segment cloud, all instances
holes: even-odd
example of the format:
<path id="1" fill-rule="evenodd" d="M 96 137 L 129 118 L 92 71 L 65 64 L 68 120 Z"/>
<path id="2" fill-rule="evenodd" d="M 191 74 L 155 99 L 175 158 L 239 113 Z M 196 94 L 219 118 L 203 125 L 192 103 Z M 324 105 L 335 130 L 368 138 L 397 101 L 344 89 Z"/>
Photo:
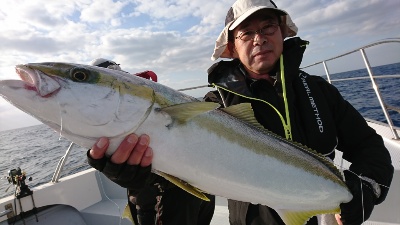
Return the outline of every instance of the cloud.
<path id="1" fill-rule="evenodd" d="M 82 22 L 97 23 L 111 23 L 112 26 L 118 26 L 121 22 L 119 18 L 122 15 L 119 15 L 123 7 L 125 7 L 129 2 L 125 2 L 117 1 L 115 2 L 111 0 L 98 0 L 82 5 L 81 4 L 80 18 Z"/>
<path id="2" fill-rule="evenodd" d="M 309 10 L 295 19 L 296 22 L 305 33 L 315 33 L 315 31 L 319 31 L 320 37 L 328 37 L 334 33 L 334 37 L 342 36 L 367 35 L 373 35 L 382 31 L 386 31 L 393 28 L 393 26 L 398 27 L 399 18 L 392 14 L 388 14 L 387 12 L 392 11 L 394 6 L 398 8 L 398 2 L 394 1 L 382 1 L 371 0 L 367 1 L 333 1 L 323 7 Z M 299 8 L 291 9 L 297 11 L 295 12 L 303 11 L 303 6 L 299 6 Z M 313 5 L 317 5 L 318 1 L 314 1 Z M 324 32 L 335 31 L 337 32 L 332 32 L 327 34 Z M 384 27 L 383 24 L 387 24 Z"/>
<path id="3" fill-rule="evenodd" d="M 209 58 L 212 52 L 213 44 L 212 39 L 200 37 L 195 35 L 191 36 L 183 36 L 174 31 L 166 32 L 154 32 L 143 30 L 132 30 L 117 30 L 112 33 L 103 35 L 101 39 L 101 44 L 98 46 L 103 54 L 111 55 L 116 52 L 120 53 L 115 59 L 124 69 L 133 71 L 142 70 L 157 70 L 167 72 L 176 71 L 178 67 L 180 71 L 183 70 L 203 68 L 205 63 L 210 64 Z M 203 50 L 208 48 L 208 51 Z"/>
<path id="4" fill-rule="evenodd" d="M 135 5 L 133 10 L 138 13 L 150 15 L 153 18 L 160 19 L 164 19 L 177 20 L 185 17 L 192 14 L 191 13 L 195 10 L 196 6 L 190 1 L 173 1 L 155 0 L 151 1 L 143 0 L 134 0 Z"/>
<path id="5" fill-rule="evenodd" d="M 58 26 L 62 26 L 68 16 L 72 15 L 75 10 L 75 6 L 72 2 L 66 1 L 52 1 L 48 2 L 24 1 L 7 1 L 3 3 L 0 9 L 0 18 L 2 18 L 2 23 L 1 30 L 30 31 L 34 31 L 36 30 L 40 32 L 44 30 L 50 30 Z"/>

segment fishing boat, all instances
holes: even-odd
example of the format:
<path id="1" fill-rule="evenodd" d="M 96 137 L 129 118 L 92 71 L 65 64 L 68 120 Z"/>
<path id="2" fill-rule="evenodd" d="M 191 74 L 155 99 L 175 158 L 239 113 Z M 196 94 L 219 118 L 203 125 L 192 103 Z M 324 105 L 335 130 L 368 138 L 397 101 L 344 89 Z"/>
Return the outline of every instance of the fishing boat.
<path id="1" fill-rule="evenodd" d="M 15 189 L 15 194 L 0 199 L 0 225 L 15 224 L 34 225 L 103 225 L 116 224 L 127 225 L 132 223 L 121 216 L 127 203 L 126 190 L 111 181 L 102 174 L 91 168 L 63 177 L 61 175 L 70 154 L 75 149 L 72 142 L 55 169 L 52 179 L 48 182 L 33 188 L 28 187 L 25 182 L 27 178 L 22 170 L 18 168 L 10 168 L 8 179 Z M 354 53 L 360 52 L 369 76 L 363 77 L 341 79 L 340 82 L 351 82 L 355 79 L 368 79 L 370 82 L 385 118 L 386 122 L 380 122 L 369 118 L 365 118 L 369 125 L 373 128 L 382 136 L 386 146 L 390 153 L 395 171 L 391 188 L 385 201 L 376 207 L 370 218 L 363 224 L 374 225 L 400 225 L 400 147 L 399 128 L 393 124 L 390 111 L 400 113 L 400 109 L 389 105 L 383 99 L 376 81 L 377 79 L 394 78 L 400 78 L 400 74 L 393 74 L 374 76 L 365 50 L 374 46 L 389 44 L 400 44 L 400 38 L 391 38 L 372 43 L 329 59 L 323 60 L 304 67 L 304 69 L 319 65 L 323 66 L 328 81 L 333 83 L 339 81 L 334 79 L 329 72 L 327 63 Z M 217 196 L 215 213 L 212 221 L 212 225 L 229 225 L 228 217 L 227 200 Z M 338 150 L 334 162 L 340 169 L 347 168 L 350 164 L 341 158 L 341 154 Z M 204 85 L 195 88 L 203 88 L 208 86 Z M 188 88 L 180 91 L 189 90 L 194 88 Z"/>

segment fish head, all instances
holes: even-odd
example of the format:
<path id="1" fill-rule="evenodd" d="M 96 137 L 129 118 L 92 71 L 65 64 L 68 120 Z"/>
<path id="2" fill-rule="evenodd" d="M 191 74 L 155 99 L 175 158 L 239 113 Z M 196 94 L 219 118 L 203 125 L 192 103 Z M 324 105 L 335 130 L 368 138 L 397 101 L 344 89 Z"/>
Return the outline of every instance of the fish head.
<path id="1" fill-rule="evenodd" d="M 142 119 L 148 109 L 153 104 L 152 100 L 154 91 L 145 84 L 145 79 L 131 75 L 126 72 L 92 66 L 67 63 L 33 63 L 16 66 L 16 71 L 22 80 L 6 80 L 0 81 L 0 95 L 21 110 L 31 115 L 72 141 L 89 149 L 99 137 L 118 138 L 122 140 Z"/>

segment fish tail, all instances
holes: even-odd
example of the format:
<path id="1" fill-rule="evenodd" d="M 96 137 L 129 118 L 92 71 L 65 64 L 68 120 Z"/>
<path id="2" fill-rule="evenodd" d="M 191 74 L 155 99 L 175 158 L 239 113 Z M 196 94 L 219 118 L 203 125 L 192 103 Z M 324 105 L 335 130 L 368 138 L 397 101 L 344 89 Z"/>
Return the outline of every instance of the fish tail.
<path id="1" fill-rule="evenodd" d="M 333 214 L 340 213 L 340 209 L 338 206 L 337 208 L 329 210 L 322 210 L 302 211 L 296 211 L 280 210 L 276 210 L 276 211 L 280 216 L 286 225 L 302 225 L 306 224 L 309 219 L 314 216 L 324 214 Z M 330 225 L 333 223 L 329 224 Z"/>

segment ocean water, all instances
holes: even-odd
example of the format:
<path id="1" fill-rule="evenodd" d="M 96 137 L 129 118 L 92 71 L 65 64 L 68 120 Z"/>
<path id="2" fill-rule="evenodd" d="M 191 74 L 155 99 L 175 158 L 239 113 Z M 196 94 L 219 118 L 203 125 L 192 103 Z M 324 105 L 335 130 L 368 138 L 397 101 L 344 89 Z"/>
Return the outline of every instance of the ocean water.
<path id="1" fill-rule="evenodd" d="M 4 131 L 0 132 L 0 178 L 0 197 L 8 196 L 14 193 L 13 186 L 6 190 L 10 185 L 7 178 L 9 170 L 19 167 L 26 172 L 27 178 L 32 177 L 32 181 L 26 180 L 26 184 L 30 187 L 34 187 L 49 182 L 51 180 L 56 167 L 60 159 L 65 153 L 71 142 L 59 136 L 56 132 L 44 124 L 34 126 Z M 74 145 L 73 149 L 70 154 L 67 162 L 64 168 L 69 170 L 65 171 L 61 175 L 71 174 L 85 169 L 91 167 L 87 164 L 86 157 L 86 150 L 79 146 Z"/>
<path id="2" fill-rule="evenodd" d="M 57 165 L 60 159 L 64 154 L 71 142 L 61 137 L 46 125 L 38 125 L 29 127 L 4 131 L 0 132 L 0 178 L 0 197 L 8 196 L 13 194 L 13 187 L 6 190 L 10 185 L 7 179 L 8 171 L 19 167 L 26 172 L 27 177 L 32 177 L 32 181 L 26 181 L 27 185 L 34 187 L 50 181 Z M 380 109 L 379 103 L 371 86 L 370 80 L 354 80 L 350 82 L 332 82 L 341 92 L 344 97 L 365 117 L 377 120 L 382 122 L 386 121 L 384 115 Z M 388 79 L 376 79 L 385 103 L 394 107 L 400 108 L 400 78 L 392 78 Z M 71 174 L 89 168 L 86 161 L 86 151 L 88 150 L 75 145 L 71 153 L 65 166 L 66 170 L 61 175 Z M 400 63 L 374 67 L 373 71 L 375 75 L 400 75 Z M 341 79 L 349 77 L 359 77 L 368 76 L 366 69 L 361 69 L 332 75 L 330 79 Z M 400 113 L 393 111 L 389 111 L 395 126 L 400 127 Z"/>
<path id="3" fill-rule="evenodd" d="M 382 110 L 380 104 L 372 87 L 370 78 L 366 79 L 345 81 L 333 81 L 332 84 L 336 86 L 344 98 L 352 104 L 364 117 L 387 123 L 386 119 Z M 391 106 L 400 110 L 400 78 L 379 78 L 379 76 L 386 75 L 400 75 L 400 63 L 395 63 L 387 65 L 374 67 L 372 69 L 373 74 L 377 77 L 375 80 L 385 104 Z M 361 69 L 352 71 L 334 74 L 330 76 L 331 80 L 351 78 L 369 77 L 368 73 L 366 69 Z M 392 121 L 395 126 L 400 127 L 400 112 L 393 110 L 388 110 L 388 112 L 391 117 Z"/>

